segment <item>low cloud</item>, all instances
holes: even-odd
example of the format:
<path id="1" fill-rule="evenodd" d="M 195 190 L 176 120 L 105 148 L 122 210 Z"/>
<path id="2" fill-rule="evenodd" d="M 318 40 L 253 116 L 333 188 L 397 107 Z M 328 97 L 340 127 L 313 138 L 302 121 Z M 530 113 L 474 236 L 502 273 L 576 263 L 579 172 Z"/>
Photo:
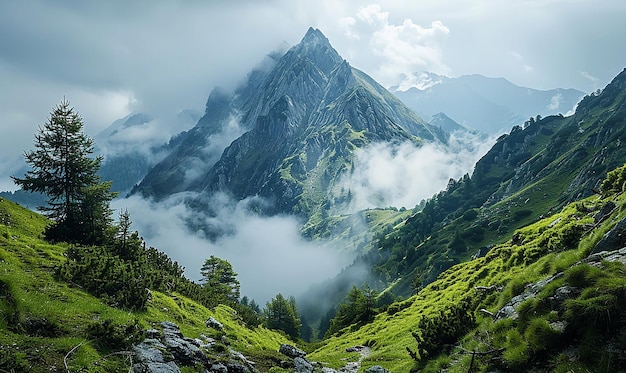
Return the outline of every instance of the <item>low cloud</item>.
<path id="1" fill-rule="evenodd" d="M 555 111 L 559 109 L 561 105 L 563 100 L 563 96 L 561 93 L 557 93 L 552 97 L 550 102 L 547 107 L 550 111 Z"/>
<path id="2" fill-rule="evenodd" d="M 495 143 L 495 138 L 486 138 L 465 134 L 459 136 L 452 134 L 447 148 L 432 143 L 419 147 L 407 142 L 402 144 L 384 143 L 377 143 L 361 150 L 356 154 L 355 171 L 346 177 L 341 184 L 352 193 L 351 211 L 356 211 L 368 208 L 390 206 L 412 208 L 422 200 L 429 198 L 446 187 L 450 178 L 457 179 L 467 173 L 471 173 L 474 165 L 488 150 Z"/>
<path id="3" fill-rule="evenodd" d="M 415 23 L 409 18 L 404 19 L 401 23 L 395 24 L 390 21 L 389 12 L 385 11 L 377 3 L 360 8 L 354 17 L 342 17 L 339 23 L 344 35 L 350 39 L 367 41 L 373 54 L 379 58 L 376 70 L 371 72 L 383 85 L 389 86 L 398 84 L 404 77 L 416 71 L 426 70 L 442 74 L 448 73 L 450 70 L 443 61 L 443 53 L 444 45 L 450 30 L 442 21 L 437 20 L 433 21 L 427 27 Z"/>
<path id="4" fill-rule="evenodd" d="M 186 183 L 192 182 L 205 173 L 218 161 L 224 151 L 232 142 L 238 138 L 245 132 L 245 128 L 241 124 L 238 117 L 234 116 L 224 123 L 220 131 L 207 138 L 205 146 L 202 149 L 202 153 L 187 166 L 187 170 L 184 177 Z"/>
<path id="5" fill-rule="evenodd" d="M 224 194 L 217 194 L 209 197 L 186 193 L 180 193 L 157 203 L 135 196 L 114 201 L 114 207 L 120 210 L 128 208 L 133 222 L 133 229 L 138 230 L 148 244 L 163 251 L 186 268 L 185 275 L 192 280 L 199 280 L 201 264 L 212 255 L 228 260 L 238 274 L 242 293 L 262 305 L 280 292 L 285 295 L 299 295 L 312 284 L 321 282 L 332 277 L 353 261 L 354 255 L 327 244 L 307 241 L 300 236 L 299 223 L 294 217 L 288 216 L 263 217 L 250 211 L 250 206 L 264 201 L 253 200 L 234 201 Z M 213 213 L 203 214 L 187 207 L 186 202 L 204 197 L 205 203 L 213 209 Z M 203 231 L 191 232 L 189 227 L 209 226 L 222 230 L 222 235 L 214 240 L 208 239 Z"/>

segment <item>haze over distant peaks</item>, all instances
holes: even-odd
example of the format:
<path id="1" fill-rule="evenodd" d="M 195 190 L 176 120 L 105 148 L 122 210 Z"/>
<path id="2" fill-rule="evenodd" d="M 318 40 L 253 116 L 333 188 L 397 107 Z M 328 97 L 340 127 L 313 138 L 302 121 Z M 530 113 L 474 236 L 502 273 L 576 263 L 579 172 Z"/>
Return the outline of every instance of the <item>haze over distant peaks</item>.
<path id="1" fill-rule="evenodd" d="M 539 115 L 544 116 L 561 113 L 565 114 L 573 112 L 577 102 L 584 96 L 583 92 L 573 89 L 563 89 L 539 90 L 518 86 L 503 78 L 491 78 L 476 74 L 468 75 L 452 78 L 428 72 L 420 72 L 408 75 L 400 85 L 392 87 L 391 91 L 419 115 L 427 119 L 436 114 L 442 112 L 462 125 L 479 130 L 484 133 L 495 134 L 505 131 L 516 125 L 520 125 L 530 118 Z"/>

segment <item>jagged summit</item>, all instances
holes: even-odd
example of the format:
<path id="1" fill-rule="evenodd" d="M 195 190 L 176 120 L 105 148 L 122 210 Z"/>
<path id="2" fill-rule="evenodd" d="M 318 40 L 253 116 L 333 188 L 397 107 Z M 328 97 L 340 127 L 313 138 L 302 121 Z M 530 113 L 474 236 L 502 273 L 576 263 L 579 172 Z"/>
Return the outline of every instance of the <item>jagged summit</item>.
<path id="1" fill-rule="evenodd" d="M 310 27 L 305 35 L 302 39 L 300 43 L 304 45 L 316 45 L 323 44 L 330 47 L 330 42 L 322 32 L 318 29 Z"/>
<path id="2" fill-rule="evenodd" d="M 287 52 L 290 62 L 292 58 L 303 59 L 307 59 L 323 72 L 326 76 L 335 68 L 337 64 L 341 63 L 343 59 L 339 54 L 332 46 L 329 41 L 319 29 L 309 28 L 308 31 L 298 44 L 293 47 Z"/>
<path id="3" fill-rule="evenodd" d="M 277 59 L 273 68 L 251 74 L 247 84 L 239 89 L 229 99 L 220 92 L 213 92 L 207 104 L 207 111 L 196 127 L 188 133 L 194 137 L 183 142 L 180 149 L 162 162 L 144 180 L 138 188 L 142 193 L 158 198 L 180 191 L 191 191 L 207 194 L 223 190 L 238 199 L 259 195 L 268 200 L 273 207 L 267 212 L 294 213 L 307 218 L 340 204 L 349 204 L 349 192 L 339 185 L 343 176 L 353 163 L 356 151 L 374 142 L 411 142 L 417 145 L 423 142 L 445 142 L 445 134 L 440 129 L 430 126 L 373 79 L 353 67 L 339 55 L 321 31 L 310 27 L 303 39 Z M 227 145 L 216 162 L 208 159 L 205 149 L 218 128 L 227 128 L 231 119 L 236 117 L 246 132 Z"/>

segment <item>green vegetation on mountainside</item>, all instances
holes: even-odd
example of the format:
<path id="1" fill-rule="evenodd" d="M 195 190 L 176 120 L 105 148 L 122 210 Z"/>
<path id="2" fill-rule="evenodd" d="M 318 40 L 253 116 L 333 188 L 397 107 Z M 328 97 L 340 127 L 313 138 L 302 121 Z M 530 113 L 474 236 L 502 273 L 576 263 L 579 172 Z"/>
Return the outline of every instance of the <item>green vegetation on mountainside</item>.
<path id="1" fill-rule="evenodd" d="M 473 255 L 505 240 L 517 229 L 557 211 L 568 203 L 593 194 L 608 171 L 620 166 L 626 158 L 626 147 L 620 145 L 626 141 L 626 91 L 622 88 L 626 82 L 626 72 L 622 72 L 601 92 L 588 96 L 582 100 L 575 114 L 569 117 L 553 116 L 528 120 L 524 127 L 516 127 L 507 135 L 503 135 L 492 148 L 476 165 L 473 174 L 449 183 L 448 188 L 427 201 L 420 211 L 407 219 L 404 225 L 386 234 L 378 234 L 364 261 L 373 267 L 372 281 L 393 282 L 395 294 L 409 296 L 415 288 L 415 279 L 420 278 L 423 286 L 434 280 L 438 274 L 453 265 L 469 259 Z"/>
<path id="2" fill-rule="evenodd" d="M 596 246 L 603 250 L 618 250 L 624 243 L 598 245 L 599 241 L 626 217 L 626 195 L 623 195 L 625 166 L 611 173 L 602 187 L 603 196 L 596 195 L 567 205 L 559 212 L 515 231 L 508 241 L 492 248 L 485 256 L 451 267 L 413 297 L 391 305 L 371 322 L 359 328 L 347 327 L 337 333 L 311 354 L 312 359 L 328 362 L 333 368 L 341 367 L 345 359 L 352 361 L 358 358 L 358 353 L 345 351 L 350 347 L 361 344 L 370 347 L 372 352 L 362 361 L 364 367 L 380 365 L 393 372 L 406 372 L 414 370 L 459 372 L 476 371 L 621 371 L 626 369 L 623 353 L 626 346 L 626 318 L 623 313 L 626 306 L 626 255 L 614 262 L 586 259 Z M 517 316 L 503 316 L 497 311 L 506 309 L 513 298 L 518 300 L 514 307 Z"/>
<path id="3" fill-rule="evenodd" d="M 175 292 L 152 291 L 145 310 L 131 312 L 110 306 L 102 300 L 87 293 L 79 286 L 59 280 L 55 272 L 66 262 L 66 253 L 72 246 L 65 244 L 50 244 L 42 240 L 43 232 L 49 221 L 43 217 L 12 202 L 0 198 L 0 367 L 7 371 L 47 372 L 52 369 L 75 371 L 127 371 L 131 365 L 126 351 L 143 336 L 144 331 L 164 321 L 176 322 L 186 336 L 196 338 L 203 334 L 222 340 L 257 363 L 260 369 L 269 368 L 278 357 L 278 347 L 288 339 L 282 335 L 261 326 L 250 328 L 245 325 L 240 315 L 228 306 L 220 305 L 211 310 Z M 224 325 L 224 330 L 220 332 L 207 328 L 204 322 L 212 316 Z"/>

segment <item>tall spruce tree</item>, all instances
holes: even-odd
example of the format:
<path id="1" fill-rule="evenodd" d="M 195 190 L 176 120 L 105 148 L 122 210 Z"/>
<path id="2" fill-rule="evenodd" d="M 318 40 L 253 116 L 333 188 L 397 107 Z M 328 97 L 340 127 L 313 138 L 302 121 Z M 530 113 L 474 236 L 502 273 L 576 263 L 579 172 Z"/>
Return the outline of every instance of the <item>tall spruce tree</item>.
<path id="1" fill-rule="evenodd" d="M 295 304 L 295 298 L 291 297 L 287 299 L 280 293 L 269 302 L 267 302 L 265 311 L 266 315 L 266 325 L 269 329 L 282 330 L 289 336 L 294 339 L 297 339 L 300 335 L 301 322 L 298 316 Z"/>
<path id="2" fill-rule="evenodd" d="M 240 284 L 236 277 L 237 273 L 233 269 L 231 264 L 225 260 L 212 255 L 206 260 L 201 268 L 202 282 L 207 295 L 212 303 L 217 304 L 225 302 L 238 302 L 240 294 Z"/>
<path id="3" fill-rule="evenodd" d="M 83 133 L 83 121 L 79 114 L 70 106 L 70 102 L 64 98 L 53 110 L 48 120 L 35 136 L 35 149 L 24 153 L 25 161 L 33 168 L 22 178 L 13 177 L 14 182 L 24 190 L 42 193 L 48 196 L 48 205 L 38 208 L 55 222 L 46 229 L 46 238 L 51 241 L 63 241 L 86 244 L 99 244 L 105 240 L 111 223 L 110 201 L 117 195 L 110 191 L 111 182 L 102 182 L 97 174 L 101 164 L 102 156 L 91 157 L 94 151 L 93 140 Z"/>

